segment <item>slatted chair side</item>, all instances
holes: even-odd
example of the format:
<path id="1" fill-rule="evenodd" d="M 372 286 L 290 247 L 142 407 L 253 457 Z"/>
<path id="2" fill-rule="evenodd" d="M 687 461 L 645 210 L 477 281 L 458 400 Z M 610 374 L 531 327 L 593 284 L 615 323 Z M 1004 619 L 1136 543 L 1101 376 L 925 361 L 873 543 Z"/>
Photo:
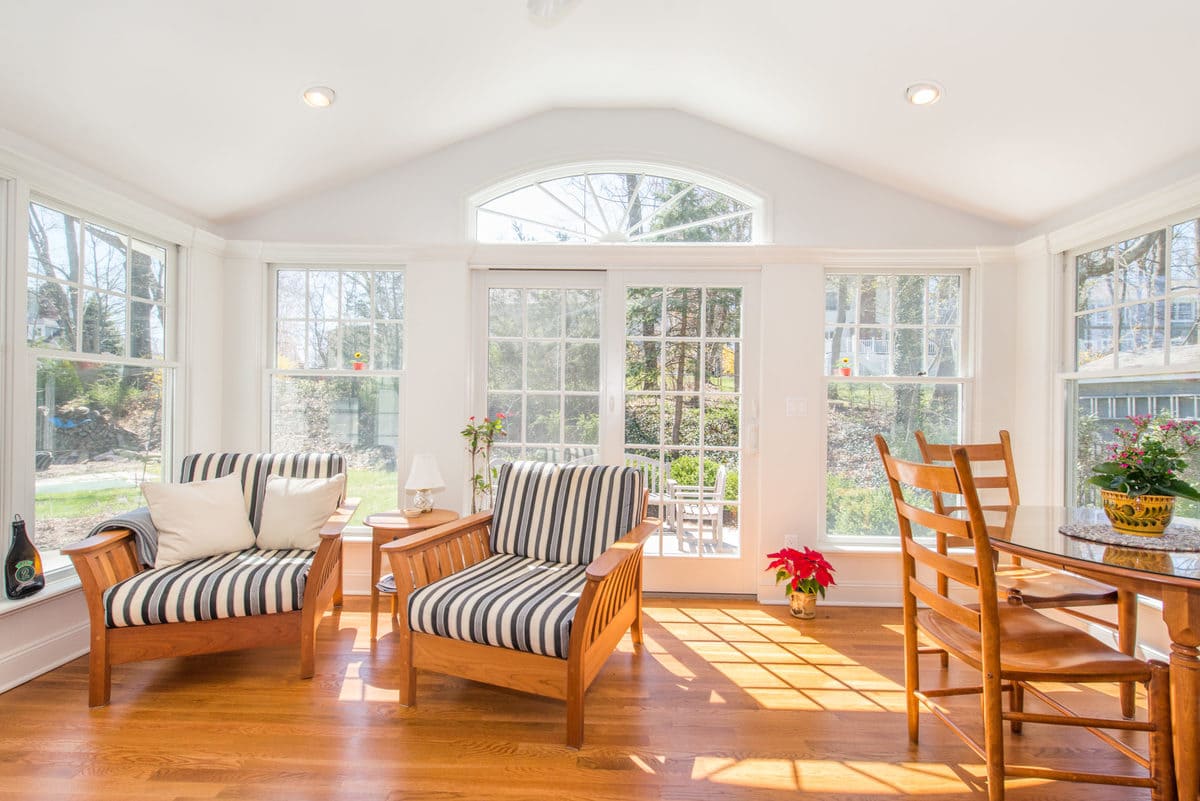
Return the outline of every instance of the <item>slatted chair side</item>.
<path id="1" fill-rule="evenodd" d="M 977 601 L 982 577 L 977 563 L 952 559 L 916 536 L 913 526 L 919 526 L 955 539 L 974 544 L 970 521 L 949 516 L 945 513 L 919 507 L 909 502 L 906 490 L 925 490 L 935 499 L 938 493 L 960 494 L 961 489 L 954 467 L 909 462 L 892 457 L 886 442 L 881 436 L 876 436 L 876 443 L 881 455 L 896 509 L 902 541 L 906 621 L 916 614 L 916 604 L 920 602 L 942 615 L 976 631 L 982 631 L 983 623 L 980 611 L 964 602 L 956 601 L 948 585 L 957 585 L 968 591 L 972 602 Z"/>
<path id="2" fill-rule="evenodd" d="M 986 443 L 941 444 L 928 442 L 922 430 L 914 434 L 924 462 L 950 465 L 952 461 L 951 447 L 964 447 L 971 463 L 977 491 L 1004 490 L 1003 494 L 997 494 L 983 505 L 983 509 L 1003 509 L 1017 506 L 1021 502 L 1010 436 L 1008 430 L 1000 430 L 998 442 Z M 935 502 L 943 505 L 942 511 L 955 511 L 966 508 L 961 500 L 953 505 L 945 505 L 945 497 L 936 497 Z M 981 469 L 998 471 L 993 473 L 981 473 Z"/>

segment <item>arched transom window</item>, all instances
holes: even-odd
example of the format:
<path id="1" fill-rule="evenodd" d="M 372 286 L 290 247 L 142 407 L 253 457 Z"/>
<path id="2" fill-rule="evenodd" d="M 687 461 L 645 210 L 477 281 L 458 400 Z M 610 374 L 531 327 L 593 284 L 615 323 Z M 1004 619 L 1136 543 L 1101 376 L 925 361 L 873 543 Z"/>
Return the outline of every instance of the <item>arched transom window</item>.
<path id="1" fill-rule="evenodd" d="M 667 168 L 631 168 L 612 165 L 594 169 L 567 168 L 510 182 L 481 194 L 474 206 L 477 241 L 485 242 L 618 243 L 638 244 L 687 243 L 747 243 L 756 241 L 762 202 L 749 193 L 719 181 Z"/>

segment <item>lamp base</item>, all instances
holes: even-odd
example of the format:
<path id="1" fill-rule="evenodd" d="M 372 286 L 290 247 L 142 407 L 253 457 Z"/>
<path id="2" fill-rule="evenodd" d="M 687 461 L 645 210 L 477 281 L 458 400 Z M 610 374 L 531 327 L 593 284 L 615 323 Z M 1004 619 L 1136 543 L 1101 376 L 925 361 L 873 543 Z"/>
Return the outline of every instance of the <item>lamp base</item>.
<path id="1" fill-rule="evenodd" d="M 419 513 L 424 513 L 432 511 L 434 504 L 429 490 L 423 489 L 419 489 L 415 491 L 413 502 L 413 506 L 421 512 Z"/>

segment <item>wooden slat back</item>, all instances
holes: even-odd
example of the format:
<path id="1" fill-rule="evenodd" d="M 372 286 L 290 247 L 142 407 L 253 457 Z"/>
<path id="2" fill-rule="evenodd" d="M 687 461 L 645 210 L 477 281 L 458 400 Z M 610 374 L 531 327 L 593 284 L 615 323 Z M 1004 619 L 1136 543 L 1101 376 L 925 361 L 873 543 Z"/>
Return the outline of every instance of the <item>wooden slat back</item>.
<path id="1" fill-rule="evenodd" d="M 1007 430 L 1000 430 L 998 442 L 988 443 L 944 444 L 928 442 L 923 432 L 918 430 L 914 434 L 924 462 L 931 464 L 950 464 L 952 460 L 951 449 L 955 447 L 963 448 L 972 467 L 976 490 L 1004 490 L 1003 494 L 997 492 L 994 499 L 1006 506 L 1018 506 L 1020 501 L 1010 436 Z M 945 497 L 937 497 L 936 502 L 944 505 L 947 511 L 966 508 L 960 501 L 949 502 Z M 984 508 L 997 508 L 1002 504 L 996 503 Z"/>
<path id="2" fill-rule="evenodd" d="M 884 437 L 875 437 L 893 497 L 902 539 L 906 594 L 913 599 L 905 603 L 906 614 L 915 614 L 916 602 L 923 603 L 946 617 L 979 632 L 998 627 L 998 614 L 995 608 L 995 579 L 991 548 L 966 449 L 959 447 L 950 448 L 951 465 L 910 462 L 892 457 Z M 940 493 L 961 496 L 966 503 L 966 515 L 951 516 L 937 500 Z M 953 559 L 946 555 L 947 542 L 966 543 L 972 550 L 965 560 Z M 949 590 L 951 583 L 969 590 L 974 607 L 957 601 Z M 930 529 L 937 535 L 935 544 L 914 537 L 914 525 Z M 932 509 L 916 505 L 917 499 L 928 499 Z"/>

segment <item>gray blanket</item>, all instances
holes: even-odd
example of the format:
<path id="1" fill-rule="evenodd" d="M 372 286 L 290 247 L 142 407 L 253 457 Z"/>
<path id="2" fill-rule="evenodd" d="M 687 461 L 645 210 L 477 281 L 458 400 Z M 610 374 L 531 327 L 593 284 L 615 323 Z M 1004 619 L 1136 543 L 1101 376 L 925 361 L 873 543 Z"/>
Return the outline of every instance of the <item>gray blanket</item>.
<path id="1" fill-rule="evenodd" d="M 92 528 L 88 536 L 92 536 L 104 531 L 116 529 L 127 529 L 132 530 L 139 561 L 146 567 L 154 568 L 158 545 L 158 532 L 152 521 L 148 508 L 142 507 L 106 520 Z"/>

